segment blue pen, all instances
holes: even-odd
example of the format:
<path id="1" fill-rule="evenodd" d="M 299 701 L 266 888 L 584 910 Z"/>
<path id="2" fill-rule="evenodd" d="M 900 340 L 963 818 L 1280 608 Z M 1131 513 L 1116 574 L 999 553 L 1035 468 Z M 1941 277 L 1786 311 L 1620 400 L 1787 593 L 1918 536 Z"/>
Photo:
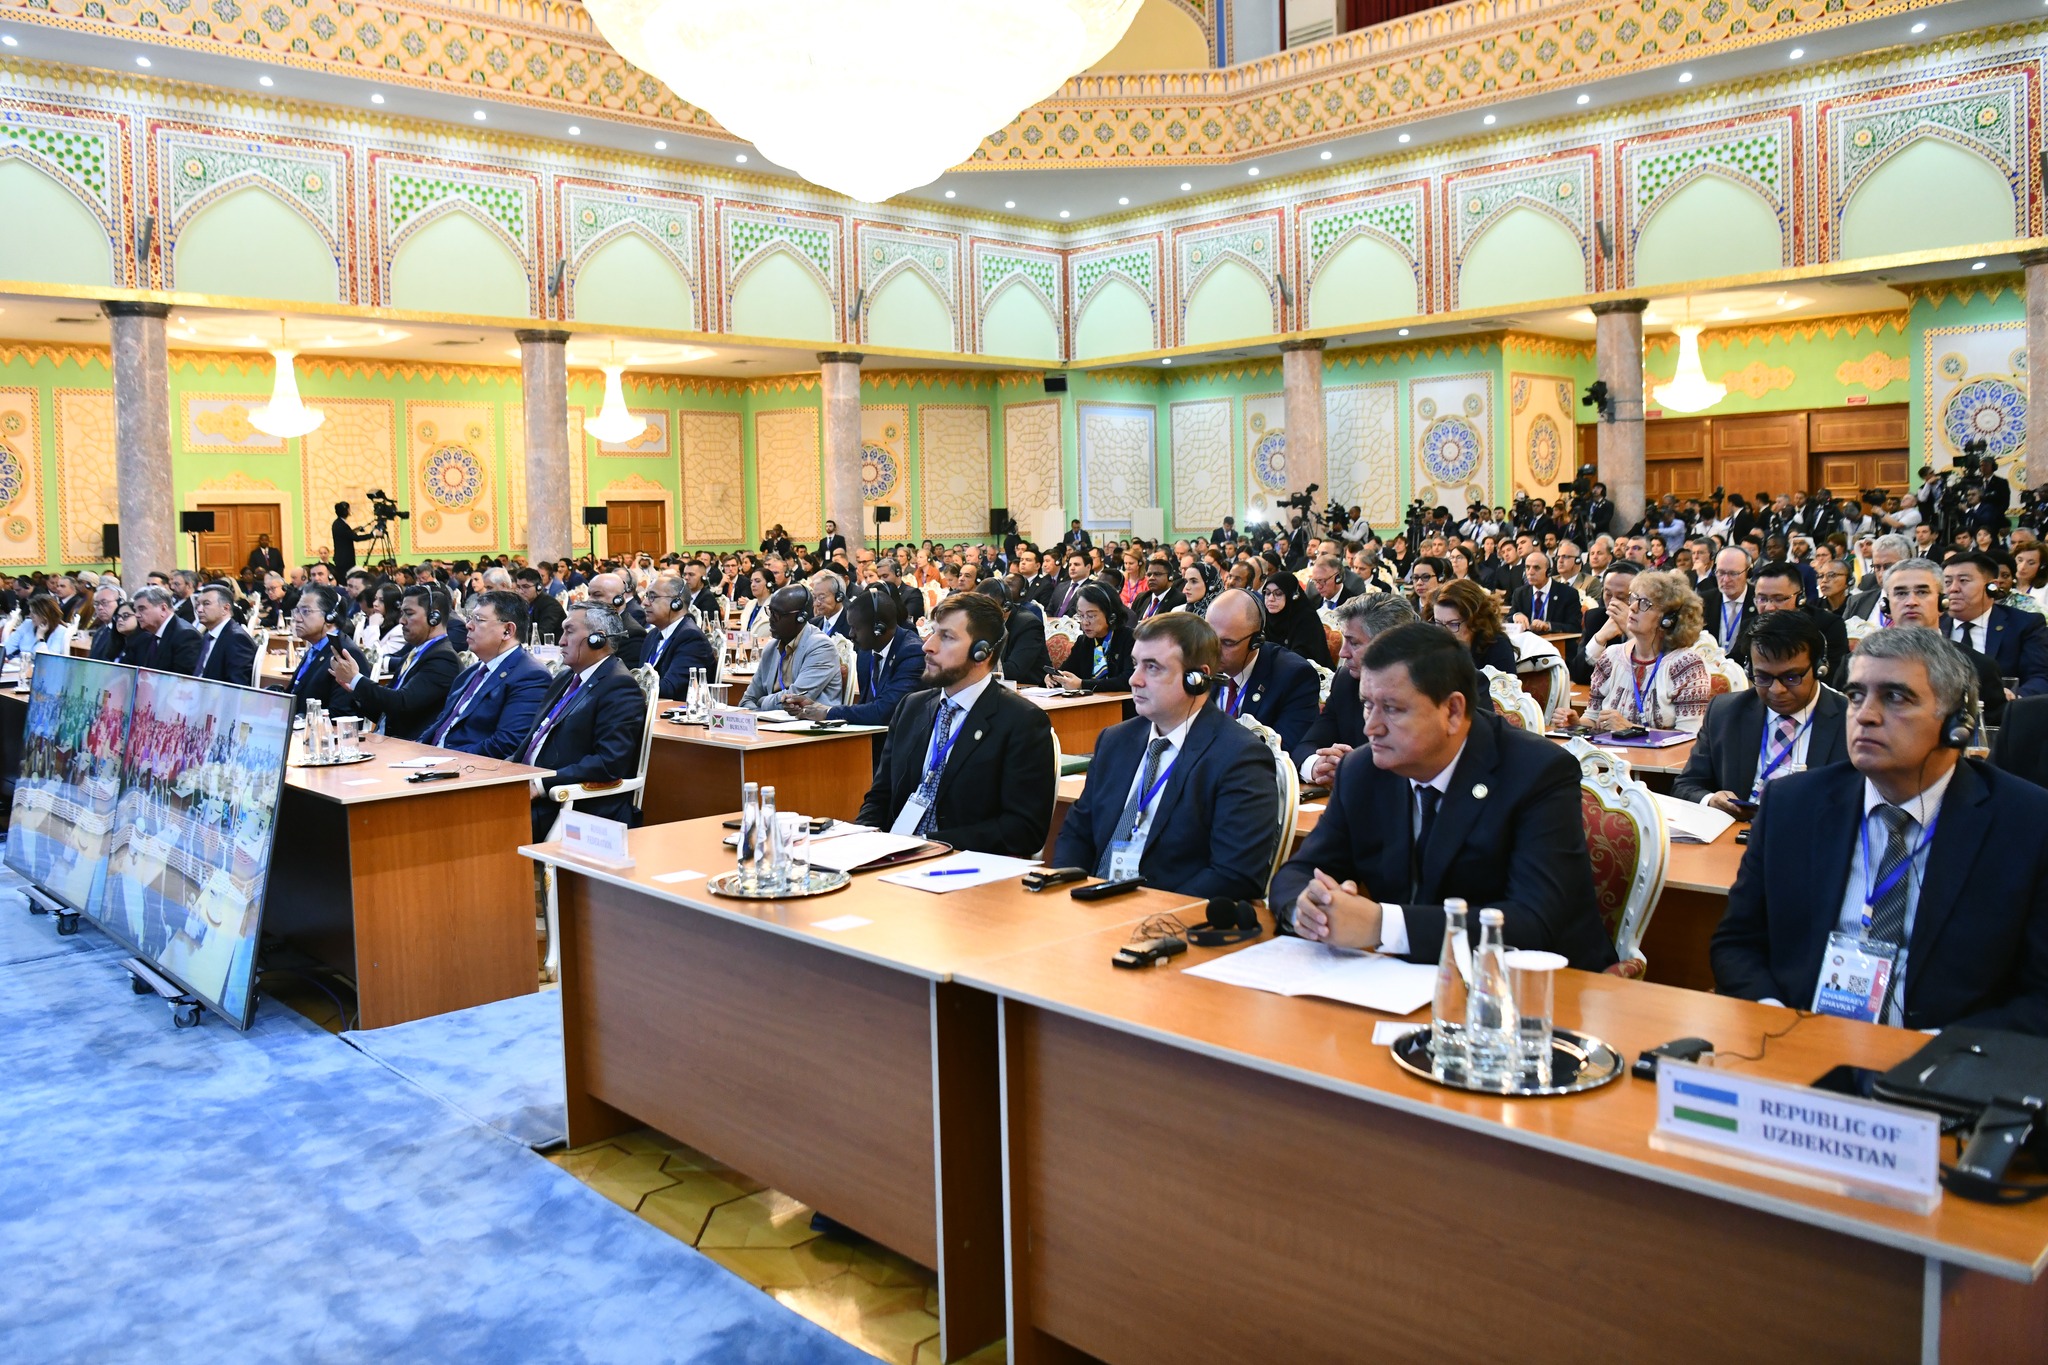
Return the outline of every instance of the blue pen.
<path id="1" fill-rule="evenodd" d="M 970 867 L 928 870 L 921 874 L 930 877 L 953 875 L 959 875 L 979 872 L 983 869 Z"/>

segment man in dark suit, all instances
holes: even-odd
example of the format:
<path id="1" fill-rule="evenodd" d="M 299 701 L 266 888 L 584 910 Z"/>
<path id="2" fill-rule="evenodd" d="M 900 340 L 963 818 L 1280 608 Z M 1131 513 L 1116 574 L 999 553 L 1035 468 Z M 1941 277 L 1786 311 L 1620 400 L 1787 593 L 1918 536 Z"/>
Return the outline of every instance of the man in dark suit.
<path id="1" fill-rule="evenodd" d="M 663 699 L 686 700 L 692 670 L 702 669 L 707 682 L 718 681 L 716 648 L 691 616 L 687 582 L 669 570 L 650 584 L 643 600 L 650 627 L 642 648 L 642 665 L 654 668 L 659 678 L 658 695 Z"/>
<path id="2" fill-rule="evenodd" d="M 569 608 L 561 641 L 567 669 L 552 681 L 539 706 L 537 717 L 516 757 L 519 762 L 553 770 L 552 775 L 531 780 L 532 835 L 536 843 L 546 839 L 563 807 L 547 794 L 562 786 L 625 780 L 636 775 L 646 713 L 645 698 L 637 681 L 615 654 L 626 635 L 619 614 L 607 606 L 586 601 Z M 630 823 L 637 815 L 630 792 L 577 801 L 578 812 Z"/>
<path id="3" fill-rule="evenodd" d="M 818 552 L 821 559 L 830 559 L 835 553 L 844 555 L 848 549 L 846 537 L 838 532 L 836 521 L 828 519 L 825 523 L 824 533 L 820 541 Z"/>
<path id="4" fill-rule="evenodd" d="M 1912 538 L 1892 532 L 1877 538 L 1870 550 L 1871 574 L 1848 595 L 1841 613 L 1845 620 L 1852 618 L 1867 620 L 1881 626 L 1891 623 L 1882 610 L 1884 579 L 1890 568 L 1913 556 Z"/>
<path id="5" fill-rule="evenodd" d="M 1239 534 L 1235 526 L 1233 517 L 1226 516 L 1223 520 L 1223 524 L 1212 532 L 1210 539 L 1213 544 L 1222 547 L 1234 547 L 1239 539 Z"/>
<path id="6" fill-rule="evenodd" d="M 901 700 L 917 689 L 926 666 L 915 631 L 901 626 L 897 598 L 876 584 L 850 595 L 842 612 L 850 623 L 850 637 L 856 644 L 855 678 L 858 684 L 858 699 L 851 703 L 836 704 L 813 700 L 801 692 L 783 693 L 782 704 L 792 714 L 817 721 L 830 720 L 866 725 L 887 725 Z"/>
<path id="7" fill-rule="evenodd" d="M 1256 899 L 1262 893 L 1279 833 L 1278 786 L 1272 753 L 1260 740 L 1208 702 L 1208 687 L 1190 691 L 1186 681 L 1190 673 L 1212 679 L 1220 657 L 1215 631 L 1200 616 L 1179 611 L 1140 623 L 1134 636 L 1131 693 L 1138 715 L 1100 734 L 1082 794 L 1070 811 L 1055 845 L 1054 865 L 1077 866 L 1103 877 L 1141 876 L 1147 885 L 1194 898 Z"/>
<path id="8" fill-rule="evenodd" d="M 1044 619 L 1036 603 L 1027 600 L 1021 578 L 1013 576 L 991 581 L 978 589 L 996 601 L 1003 612 L 1005 632 L 1000 658 L 1001 676 L 1007 681 L 1018 686 L 1041 686 L 1052 668 L 1046 643 Z"/>
<path id="9" fill-rule="evenodd" d="M 1071 617 L 1078 611 L 1081 587 L 1089 580 L 1089 562 L 1085 553 L 1070 549 L 1065 560 L 1066 576 L 1053 591 L 1046 608 L 1050 616 L 1056 619 Z"/>
<path id="10" fill-rule="evenodd" d="M 1823 962 L 1851 947 L 1876 960 L 1893 959 L 1875 1021 L 1914 1030 L 1966 1025 L 2048 1035 L 2048 839 L 2048 792 L 1960 754 L 1956 718 L 1971 709 L 1972 672 L 1937 634 L 1919 627 L 1899 626 L 1876 631 L 1860 641 L 1847 681 L 1849 764 L 1808 771 L 1768 785 L 1710 954 L 1718 990 L 1724 994 L 1799 1008 L 1818 1008 Z"/>
<path id="11" fill-rule="evenodd" d="M 565 611 L 559 599 L 545 590 L 545 583 L 538 569 L 530 566 L 524 566 L 514 572 L 514 587 L 527 608 L 529 635 L 538 634 L 543 640 L 549 637 L 559 638 L 563 632 Z"/>
<path id="12" fill-rule="evenodd" d="M 253 685 L 256 650 L 254 637 L 235 618 L 235 604 L 232 589 L 225 583 L 209 583 L 195 594 L 196 611 L 202 636 L 200 653 L 195 666 L 195 676 L 245 686 Z"/>
<path id="13" fill-rule="evenodd" d="M 198 625 L 193 597 L 197 584 L 197 576 L 192 570 L 178 569 L 170 575 L 168 584 L 172 596 L 174 613 L 182 620 L 189 624 Z"/>
<path id="14" fill-rule="evenodd" d="M 1710 704 L 1691 755 L 1673 786 L 1677 800 L 1700 802 L 1739 819 L 1752 813 L 1765 780 L 1846 760 L 1846 706 L 1839 694 L 1821 685 L 1815 664 L 1824 657 L 1825 642 L 1816 624 L 1801 611 L 1781 611 L 1761 616 L 1751 632 L 1751 688 L 1717 697 Z"/>
<path id="15" fill-rule="evenodd" d="M 1816 604 L 1805 593 L 1797 566 L 1782 562 L 1766 562 L 1752 573 L 1751 590 L 1755 619 L 1746 629 L 1749 636 L 1770 614 L 1791 610 L 1805 615 L 1822 635 L 1824 651 L 1816 660 L 1822 681 L 1832 685 L 1845 679 L 1850 651 L 1844 621 Z"/>
<path id="16" fill-rule="evenodd" d="M 2017 687 L 2003 687 L 2006 697 L 2048 694 L 2048 624 L 2040 613 L 2023 612 L 1991 600 L 1987 587 L 1997 579 L 1998 565 L 1988 554 L 1968 552 L 1950 557 L 1941 568 L 1947 610 L 1942 623 L 1942 634 L 1993 659 L 2002 678 L 2017 678 Z"/>
<path id="17" fill-rule="evenodd" d="M 723 621 L 717 591 L 707 584 L 706 566 L 694 559 L 682 564 L 683 581 L 686 587 L 689 604 L 697 610 L 711 629 L 723 629 Z"/>
<path id="18" fill-rule="evenodd" d="M 1050 822 L 1057 779 L 1050 722 L 1044 710 L 993 681 L 992 669 L 1004 627 L 996 602 L 975 592 L 943 600 L 932 612 L 933 632 L 922 642 L 922 691 L 913 692 L 898 704 L 857 823 L 943 841 L 957 848 L 1016 857 L 1036 857 L 1043 848 Z M 907 649 L 913 637 L 891 638 L 890 650 Z"/>
<path id="19" fill-rule="evenodd" d="M 1942 632 L 1946 639 L 1948 620 L 1941 612 L 1943 597 L 1941 569 L 1930 559 L 1913 558 L 1897 564 L 1885 574 L 1885 613 L 1891 625 L 1920 625 Z M 2001 726 L 2007 701 L 1997 662 L 1970 646 L 1950 641 L 1973 671 L 1977 684 L 1976 696 L 1982 708 L 1985 725 Z"/>
<path id="20" fill-rule="evenodd" d="M 836 574 L 821 570 L 805 581 L 811 591 L 813 606 L 812 624 L 824 635 L 854 638 L 845 610 L 844 582 Z"/>
<path id="21" fill-rule="evenodd" d="M 1026 542 L 1019 545 L 1014 557 L 1017 573 L 1024 583 L 1027 597 L 1049 612 L 1053 593 L 1058 584 L 1054 577 L 1042 570 L 1041 558 L 1035 547 Z"/>
<path id="22" fill-rule="evenodd" d="M 435 585 L 409 587 L 401 598 L 399 621 L 407 647 L 395 663 L 392 681 L 380 684 L 362 675 L 353 658 L 345 654 L 337 655 L 330 666 L 336 681 L 352 695 L 356 712 L 376 721 L 378 732 L 407 740 L 418 740 L 442 712 L 460 665 L 446 630 L 450 607 L 447 594 Z"/>
<path id="23" fill-rule="evenodd" d="M 1747 632 L 1754 619 L 1754 600 L 1749 579 L 1750 559 L 1746 550 L 1731 546 L 1716 555 L 1713 584 L 1701 593 L 1704 630 L 1720 643 L 1725 655 L 1739 664 L 1747 663 Z"/>
<path id="24" fill-rule="evenodd" d="M 138 628 L 129 635 L 123 661 L 133 665 L 190 676 L 195 672 L 201 645 L 201 635 L 196 627 L 175 615 L 171 594 L 168 589 L 152 585 L 136 591 L 133 600 Z"/>
<path id="25" fill-rule="evenodd" d="M 478 662 L 452 680 L 447 702 L 421 735 L 421 742 L 496 759 L 510 758 L 533 727 L 540 703 L 551 685 L 548 670 L 521 647 L 526 625 L 525 605 L 513 591 L 488 591 L 470 603 L 466 643 Z"/>
<path id="26" fill-rule="evenodd" d="M 1551 578 L 1549 556 L 1537 549 L 1524 558 L 1524 585 L 1515 592 L 1511 606 L 1512 617 L 1525 626 L 1540 630 L 1569 633 L 1580 631 L 1582 624 L 1582 604 L 1577 590 L 1567 583 L 1560 583 Z"/>
<path id="27" fill-rule="evenodd" d="M 1146 589 L 1138 594 L 1130 605 L 1133 620 L 1142 620 L 1174 610 L 1183 604 L 1184 597 L 1168 560 L 1163 554 L 1149 558 L 1146 567 Z"/>
<path id="28" fill-rule="evenodd" d="M 1248 716 L 1279 734 L 1281 749 L 1291 751 L 1307 734 L 1318 714 L 1320 678 L 1311 664 L 1281 645 L 1264 639 L 1265 611 L 1259 598 L 1242 589 L 1228 589 L 1218 595 L 1205 616 L 1219 640 L 1218 684 L 1211 690 L 1218 707 L 1233 720 Z"/>
<path id="29" fill-rule="evenodd" d="M 1073 519 L 1070 524 L 1070 528 L 1064 540 L 1064 545 L 1070 549 L 1078 549 L 1085 551 L 1092 548 L 1092 540 L 1079 519 Z"/>
<path id="30" fill-rule="evenodd" d="M 1614 947 L 1598 915 L 1581 811 L 1578 762 L 1556 745 L 1473 710 L 1479 680 L 1469 652 L 1449 632 L 1417 622 L 1377 636 L 1362 658 L 1362 688 L 1371 710 L 1366 729 L 1369 748 L 1342 759 L 1324 817 L 1274 878 L 1269 900 L 1281 922 L 1303 938 L 1433 963 L 1440 955 L 1444 934 L 1443 901 L 1452 896 L 1504 912 L 1507 946 L 1561 952 L 1576 969 L 1599 971 L 1617 961 Z M 1479 927 L 1475 915 L 1469 929 L 1476 943 Z"/>
<path id="31" fill-rule="evenodd" d="M 1610 501 L 1606 484 L 1596 482 L 1591 486 L 1590 495 L 1585 505 L 1583 519 L 1586 530 L 1584 538 L 1589 541 L 1600 535 L 1614 533 L 1613 521 L 1616 513 L 1615 505 Z"/>
<path id="32" fill-rule="evenodd" d="M 268 533 L 259 533 L 257 544 L 251 551 L 246 562 L 247 567 L 262 572 L 273 572 L 282 574 L 284 566 L 281 550 L 271 545 Z"/>
<path id="33" fill-rule="evenodd" d="M 310 583 L 303 590 L 293 613 L 293 628 L 305 650 L 286 689 L 294 698 L 294 713 L 303 712 L 307 701 L 318 701 L 332 715 L 356 715 L 353 696 L 335 680 L 331 665 L 338 653 L 348 653 L 359 670 L 368 670 L 369 664 L 362 652 L 337 628 L 341 618 L 339 591 L 330 584 Z"/>
<path id="34" fill-rule="evenodd" d="M 92 639 L 90 658 L 104 661 L 122 661 L 129 637 L 136 628 L 135 613 L 124 592 L 110 574 L 95 591 Z"/>
<path id="35" fill-rule="evenodd" d="M 892 556 L 884 556 L 877 561 L 877 574 L 883 587 L 897 596 L 901 621 L 913 625 L 922 621 L 926 613 L 924 597 L 917 587 L 904 583 L 901 577 L 901 564 Z"/>
<path id="36" fill-rule="evenodd" d="M 1991 753 L 1991 764 L 2048 790 L 2048 696 L 2016 700 L 2008 704 Z"/>
<path id="37" fill-rule="evenodd" d="M 332 544 L 330 558 L 335 573 L 344 576 L 356 563 L 355 546 L 359 539 L 368 539 L 367 535 L 359 537 L 349 522 L 350 503 L 343 501 L 334 504 L 335 515 L 330 530 Z"/>
<path id="38" fill-rule="evenodd" d="M 1364 715 L 1359 682 L 1360 660 L 1373 639 L 1398 626 L 1413 623 L 1420 618 L 1400 596 L 1390 593 L 1348 600 L 1338 608 L 1341 642 L 1337 672 L 1317 720 L 1289 752 L 1304 782 L 1329 786 L 1344 755 L 1366 744 Z"/>
<path id="39" fill-rule="evenodd" d="M 1285 553 L 1288 568 L 1299 569 L 1308 563 L 1308 548 L 1309 530 L 1303 517 L 1296 513 L 1291 528 L 1285 536 Z"/>

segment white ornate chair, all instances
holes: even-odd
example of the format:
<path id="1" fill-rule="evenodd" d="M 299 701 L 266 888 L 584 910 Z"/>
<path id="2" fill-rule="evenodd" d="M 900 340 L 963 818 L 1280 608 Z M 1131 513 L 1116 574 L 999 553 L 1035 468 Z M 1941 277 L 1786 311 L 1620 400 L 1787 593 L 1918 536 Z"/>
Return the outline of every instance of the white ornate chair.
<path id="1" fill-rule="evenodd" d="M 1522 680 L 1521 688 L 1535 699 L 1546 722 L 1560 719 L 1570 704 L 1570 680 L 1563 655 L 1555 644 L 1530 630 L 1510 632 L 1509 639 L 1517 655 L 1516 671 Z"/>
<path id="2" fill-rule="evenodd" d="M 643 692 L 645 707 L 637 766 L 634 777 L 608 783 L 563 785 L 548 793 L 561 808 L 546 838 L 559 840 L 565 818 L 579 800 L 630 793 L 635 816 L 642 810 L 658 705 L 659 677 L 655 670 L 644 666 L 632 670 L 632 676 Z M 557 874 L 552 866 L 545 866 L 547 954 L 542 977 L 549 982 L 558 979 L 560 958 Z"/>
<path id="3" fill-rule="evenodd" d="M 1665 881 L 1669 855 L 1669 838 L 1662 812 L 1647 786 L 1632 777 L 1627 759 L 1598 749 L 1578 738 L 1564 744 L 1580 764 L 1582 808 L 1597 903 L 1604 924 L 1613 936 L 1619 961 L 1609 973 L 1637 979 L 1645 976 L 1648 964 L 1640 948 Z"/>
<path id="4" fill-rule="evenodd" d="M 1278 733 L 1249 716 L 1239 716 L 1238 722 L 1262 740 L 1274 755 L 1279 799 L 1277 841 L 1269 867 L 1266 885 L 1270 886 L 1273 877 L 1292 851 L 1300 798 L 1300 779 L 1294 764 L 1281 745 Z"/>
<path id="5" fill-rule="evenodd" d="M 262 673 L 267 657 L 270 634 L 268 629 L 258 628 L 251 632 L 255 647 L 250 686 L 260 688 L 262 684 Z"/>
<path id="6" fill-rule="evenodd" d="M 1319 705 L 1328 703 L 1336 671 L 1311 660 L 1306 660 L 1317 673 L 1319 680 Z"/>
<path id="7" fill-rule="evenodd" d="M 1498 714 L 1506 721 L 1533 734 L 1541 735 L 1545 728 L 1544 711 L 1535 698 L 1525 692 L 1519 677 L 1491 667 L 1482 667 L 1481 671 L 1486 680 L 1490 697 Z"/>
<path id="8" fill-rule="evenodd" d="M 858 684 L 857 651 L 854 643 L 849 637 L 834 635 L 831 639 L 838 659 L 842 683 L 842 698 L 845 703 L 850 704 L 858 700 Z"/>
<path id="9" fill-rule="evenodd" d="M 1047 623 L 1045 632 L 1048 658 L 1054 668 L 1063 670 L 1081 633 L 1078 622 L 1071 618 L 1057 618 Z"/>
<path id="10" fill-rule="evenodd" d="M 1691 648 L 1698 653 L 1709 670 L 1711 687 L 1714 695 L 1745 690 L 1750 686 L 1746 671 L 1727 657 L 1717 638 L 1704 630 Z"/>

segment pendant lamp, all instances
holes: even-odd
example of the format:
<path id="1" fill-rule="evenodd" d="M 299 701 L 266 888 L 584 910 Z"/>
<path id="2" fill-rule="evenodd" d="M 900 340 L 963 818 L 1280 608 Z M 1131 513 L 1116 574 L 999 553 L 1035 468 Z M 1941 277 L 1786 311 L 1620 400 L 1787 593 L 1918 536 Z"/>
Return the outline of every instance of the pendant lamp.
<path id="1" fill-rule="evenodd" d="M 605 379 L 604 397 L 599 415 L 584 422 L 584 430 L 605 444 L 620 444 L 638 437 L 648 426 L 648 420 L 630 412 L 623 394 L 622 377 L 624 366 L 616 362 L 616 346 L 614 342 L 612 349 L 612 363 L 601 366 Z"/>
<path id="2" fill-rule="evenodd" d="M 301 437 L 318 428 L 324 421 L 325 412 L 305 407 L 300 398 L 295 381 L 294 364 L 295 352 L 286 345 L 285 321 L 280 317 L 280 347 L 270 351 L 276 363 L 273 389 L 268 403 L 249 412 L 248 420 L 257 430 L 278 438 Z"/>
<path id="3" fill-rule="evenodd" d="M 1682 413 L 1698 412 L 1716 404 L 1727 394 L 1727 385 L 1710 381 L 1705 377 L 1700 359 L 1699 340 L 1703 327 L 1689 321 L 1689 300 L 1687 310 L 1688 321 L 1676 328 L 1679 341 L 1679 356 L 1673 379 L 1668 383 L 1656 386 L 1653 391 L 1656 400 L 1663 408 Z"/>

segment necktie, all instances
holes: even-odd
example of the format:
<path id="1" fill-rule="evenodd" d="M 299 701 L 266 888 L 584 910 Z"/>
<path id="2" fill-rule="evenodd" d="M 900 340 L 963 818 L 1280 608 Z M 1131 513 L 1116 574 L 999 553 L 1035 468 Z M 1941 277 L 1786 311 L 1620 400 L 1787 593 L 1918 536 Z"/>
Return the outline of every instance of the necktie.
<path id="1" fill-rule="evenodd" d="M 1869 937 L 1894 944 L 1903 944 L 1910 891 L 1911 875 L 1907 873 L 1898 877 L 1870 909 L 1871 923 Z M 1888 839 L 1872 885 L 1880 884 L 1911 856 L 1912 845 L 1907 834 L 1915 823 L 1909 813 L 1893 805 L 1879 805 L 1874 812 L 1887 828 Z"/>
<path id="2" fill-rule="evenodd" d="M 580 689 L 583 679 L 580 674 L 572 678 L 571 682 L 537 727 L 525 750 L 523 761 L 530 764 L 535 760 L 554 724 Z"/>
<path id="3" fill-rule="evenodd" d="M 203 641 L 202 650 L 194 676 L 203 677 L 206 664 L 216 639 L 215 633 L 208 633 Z"/>
<path id="4" fill-rule="evenodd" d="M 1411 879 L 1410 902 L 1419 902 L 1422 898 L 1422 874 L 1424 857 L 1442 796 L 1441 792 L 1433 787 L 1417 786 L 1416 790 L 1420 809 L 1420 818 L 1411 852 Z"/>
<path id="5" fill-rule="evenodd" d="M 952 699 L 943 699 L 940 704 L 931 752 L 933 761 L 929 764 L 916 794 L 923 804 L 924 812 L 915 831 L 919 837 L 927 837 L 935 822 L 936 798 L 944 764 L 944 757 L 949 753 L 951 732 L 960 708 Z"/>
<path id="6" fill-rule="evenodd" d="M 457 695 L 441 721 L 426 739 L 427 744 L 438 746 L 442 743 L 446 735 L 460 717 L 464 708 L 477 691 L 488 674 L 488 669 L 481 663 L 472 668 L 470 677 Z"/>
<path id="7" fill-rule="evenodd" d="M 1784 761 L 1789 761 L 1791 747 L 1795 743 L 1798 727 L 1795 718 L 1791 716 L 1779 716 L 1775 725 L 1775 752 L 1784 755 Z"/>
<path id="8" fill-rule="evenodd" d="M 1536 599 L 1534 616 L 1538 624 L 1547 621 L 1547 611 L 1548 589 L 1539 592 Z"/>
<path id="9" fill-rule="evenodd" d="M 1966 648 L 1976 649 L 1975 623 L 1966 622 L 1961 625 L 1959 640 Z"/>
<path id="10" fill-rule="evenodd" d="M 1140 817 L 1141 805 L 1145 794 L 1157 778 L 1159 768 L 1171 744 L 1164 736 L 1154 738 L 1148 746 L 1138 783 L 1132 790 L 1112 832 L 1112 842 L 1124 840 L 1129 836 Z M 1094 874 L 1099 877 L 1109 877 L 1112 852 L 1111 848 L 1106 846 L 1100 855 Z"/>
<path id="11" fill-rule="evenodd" d="M 645 665 L 659 673 L 658 664 L 669 638 L 667 634 L 657 632 L 654 648 L 645 660 Z"/>
<path id="12" fill-rule="evenodd" d="M 1226 714 L 1235 714 L 1238 689 L 1238 684 L 1235 678 L 1226 678 L 1224 682 L 1224 690 L 1220 699 L 1222 707 Z"/>

